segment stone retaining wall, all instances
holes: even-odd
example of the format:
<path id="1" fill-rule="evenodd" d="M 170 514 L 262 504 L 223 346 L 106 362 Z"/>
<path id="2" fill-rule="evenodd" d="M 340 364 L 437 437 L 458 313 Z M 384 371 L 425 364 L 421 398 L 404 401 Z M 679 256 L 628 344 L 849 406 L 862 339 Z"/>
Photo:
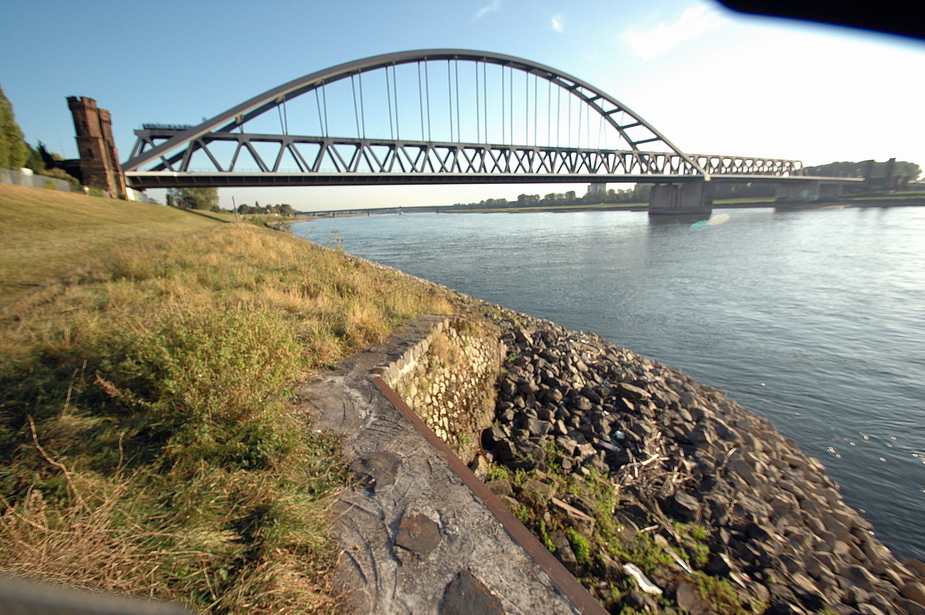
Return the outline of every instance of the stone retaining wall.
<path id="1" fill-rule="evenodd" d="M 39 188 L 48 188 L 64 192 L 70 192 L 74 191 L 70 183 L 64 180 L 42 175 L 34 174 L 28 169 L 24 172 L 20 170 L 0 168 L 0 183 Z"/>
<path id="2" fill-rule="evenodd" d="M 463 462 L 469 463 L 479 450 L 480 431 L 490 425 L 493 419 L 498 374 L 503 358 L 504 345 L 500 340 L 500 332 L 490 324 L 458 318 L 449 318 L 436 322 L 428 335 L 409 348 L 396 360 L 382 370 L 383 378 L 421 418 L 457 455 Z"/>

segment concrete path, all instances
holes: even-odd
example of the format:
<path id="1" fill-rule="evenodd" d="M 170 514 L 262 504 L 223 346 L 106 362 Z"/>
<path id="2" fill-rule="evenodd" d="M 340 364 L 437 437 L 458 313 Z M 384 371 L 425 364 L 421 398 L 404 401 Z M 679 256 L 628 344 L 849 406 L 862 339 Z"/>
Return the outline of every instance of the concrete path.
<path id="1" fill-rule="evenodd" d="M 336 576 L 356 612 L 392 614 L 419 613 L 502 613 L 530 615 L 544 613 L 604 613 L 602 608 L 528 532 L 525 540 L 510 522 L 527 531 L 475 478 L 455 457 L 448 458 L 433 434 L 405 408 L 400 400 L 391 402 L 371 377 L 396 360 L 428 334 L 436 321 L 430 316 L 419 319 L 387 343 L 369 349 L 346 360 L 338 371 L 323 375 L 299 391 L 303 410 L 313 413 L 314 428 L 344 434 L 344 455 L 360 479 L 360 485 L 341 494 L 334 531 L 343 551 Z"/>

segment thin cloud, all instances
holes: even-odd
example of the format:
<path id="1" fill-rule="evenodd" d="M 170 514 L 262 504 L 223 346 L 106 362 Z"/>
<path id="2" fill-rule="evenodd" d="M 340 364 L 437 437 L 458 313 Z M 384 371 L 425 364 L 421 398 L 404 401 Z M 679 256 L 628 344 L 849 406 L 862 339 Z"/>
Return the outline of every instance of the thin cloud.
<path id="1" fill-rule="evenodd" d="M 552 29 L 558 32 L 564 32 L 564 20 L 563 15 L 559 14 L 551 17 L 551 25 Z"/>
<path id="2" fill-rule="evenodd" d="M 481 8 L 475 15 L 475 19 L 480 19 L 488 13 L 497 11 L 500 6 L 500 0 L 493 0 L 489 4 Z"/>
<path id="3" fill-rule="evenodd" d="M 700 37 L 712 31 L 725 24 L 728 20 L 706 5 L 699 4 L 687 7 L 678 20 L 672 23 L 660 23 L 653 28 L 643 30 L 632 27 L 626 29 L 623 34 L 632 54 L 644 60 L 651 60 L 668 52 L 684 42 Z"/>

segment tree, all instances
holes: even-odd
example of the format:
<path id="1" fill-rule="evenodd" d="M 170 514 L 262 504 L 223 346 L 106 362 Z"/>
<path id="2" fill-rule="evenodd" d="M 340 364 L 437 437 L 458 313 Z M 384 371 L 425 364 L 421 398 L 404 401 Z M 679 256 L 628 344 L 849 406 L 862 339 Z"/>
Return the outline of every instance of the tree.
<path id="1" fill-rule="evenodd" d="M 18 169 L 26 162 L 30 155 L 30 149 L 25 143 L 21 129 L 15 119 L 12 105 L 0 87 L 0 168 Z"/>
<path id="2" fill-rule="evenodd" d="M 40 152 L 27 143 L 26 145 L 28 152 L 28 156 L 26 160 L 23 164 L 23 166 L 32 170 L 37 174 L 45 174 L 46 170 L 46 164 Z"/>
<path id="3" fill-rule="evenodd" d="M 213 187 L 205 188 L 192 188 L 170 189 L 168 192 L 168 203 L 176 207 L 186 209 L 209 210 L 215 210 L 218 206 L 219 198 L 218 193 L 218 189 Z"/>
<path id="4" fill-rule="evenodd" d="M 861 178 L 865 176 L 865 172 L 870 172 L 872 177 L 882 177 L 886 175 L 887 162 L 874 162 L 871 167 L 869 161 L 854 162 L 850 161 L 842 161 L 806 167 L 806 173 L 811 176 L 830 177 L 856 177 Z M 905 177 L 911 180 L 917 179 L 921 174 L 921 167 L 915 163 L 904 161 L 896 161 L 893 167 L 893 177 Z"/>

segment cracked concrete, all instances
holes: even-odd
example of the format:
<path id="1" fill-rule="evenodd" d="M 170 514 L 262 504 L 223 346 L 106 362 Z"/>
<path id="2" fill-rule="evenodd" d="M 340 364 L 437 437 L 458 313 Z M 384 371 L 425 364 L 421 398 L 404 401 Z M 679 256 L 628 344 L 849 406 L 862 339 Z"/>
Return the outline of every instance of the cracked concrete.
<path id="1" fill-rule="evenodd" d="M 456 460 L 453 467 L 444 452 L 437 451 L 414 422 L 391 402 L 369 377 L 401 355 L 431 330 L 435 318 L 427 316 L 414 322 L 393 339 L 347 359 L 336 372 L 324 374 L 298 391 L 304 410 L 313 412 L 314 428 L 345 435 L 343 453 L 360 479 L 358 487 L 344 491 L 337 504 L 334 532 L 343 551 L 337 571 L 337 581 L 355 612 L 388 614 L 465 612 L 478 606 L 479 612 L 521 614 L 592 612 L 584 597 L 591 598 L 571 576 L 563 580 L 551 555 L 552 564 L 511 536 L 511 524 L 503 525 L 498 516 L 514 520 L 506 510 L 492 512 L 483 493 L 477 496 L 460 476 L 465 467 Z M 459 602 L 477 597 L 471 605 Z"/>

